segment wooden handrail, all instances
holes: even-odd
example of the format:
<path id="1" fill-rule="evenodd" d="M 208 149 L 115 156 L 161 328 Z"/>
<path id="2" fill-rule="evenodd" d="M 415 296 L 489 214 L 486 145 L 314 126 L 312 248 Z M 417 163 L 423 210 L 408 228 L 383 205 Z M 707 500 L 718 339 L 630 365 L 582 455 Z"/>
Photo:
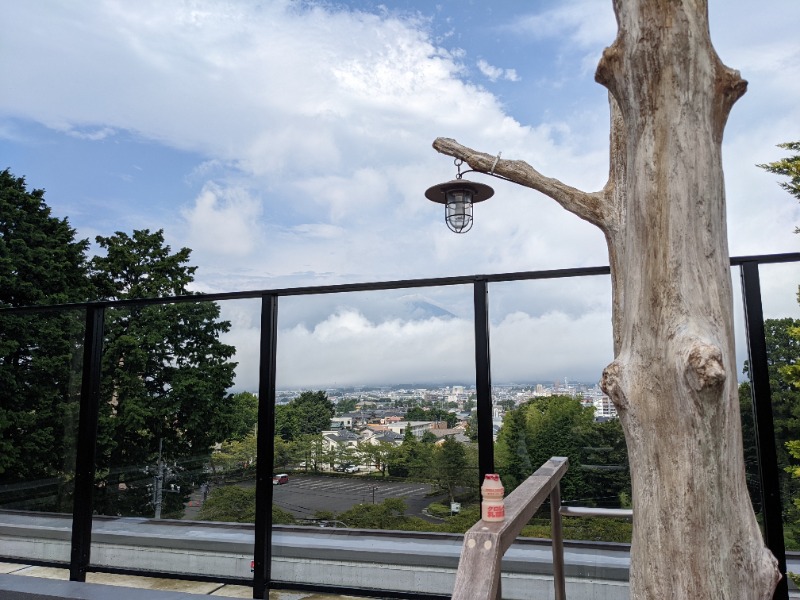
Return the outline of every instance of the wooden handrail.
<path id="1" fill-rule="evenodd" d="M 500 522 L 487 522 L 480 520 L 465 534 L 452 599 L 457 600 L 494 600 L 500 597 L 500 578 L 502 557 L 547 497 L 551 498 L 551 520 L 554 561 L 555 600 L 564 600 L 563 557 L 563 542 L 561 534 L 559 482 L 568 469 L 568 459 L 564 457 L 553 457 L 505 498 L 505 520 Z"/>

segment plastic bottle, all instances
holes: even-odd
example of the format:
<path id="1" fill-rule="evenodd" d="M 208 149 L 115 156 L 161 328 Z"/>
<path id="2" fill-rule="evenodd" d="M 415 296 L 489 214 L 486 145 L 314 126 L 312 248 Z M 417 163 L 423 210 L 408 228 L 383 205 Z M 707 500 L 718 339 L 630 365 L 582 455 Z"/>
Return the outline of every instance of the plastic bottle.
<path id="1" fill-rule="evenodd" d="M 486 474 L 481 489 L 482 498 L 481 511 L 482 520 L 489 522 L 496 522 L 503 521 L 505 517 L 504 498 L 504 489 L 498 474 Z"/>

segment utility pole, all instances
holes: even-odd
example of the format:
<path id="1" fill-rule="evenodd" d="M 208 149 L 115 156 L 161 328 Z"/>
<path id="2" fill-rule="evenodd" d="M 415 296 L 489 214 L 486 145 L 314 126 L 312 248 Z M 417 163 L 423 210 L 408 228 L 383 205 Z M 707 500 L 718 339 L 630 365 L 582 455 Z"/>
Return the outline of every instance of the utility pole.
<path id="1" fill-rule="evenodd" d="M 161 514 L 163 491 L 164 467 L 162 456 L 162 450 L 163 438 L 159 438 L 159 450 L 156 474 L 154 478 L 154 486 L 153 503 L 155 507 L 155 519 L 161 519 Z"/>

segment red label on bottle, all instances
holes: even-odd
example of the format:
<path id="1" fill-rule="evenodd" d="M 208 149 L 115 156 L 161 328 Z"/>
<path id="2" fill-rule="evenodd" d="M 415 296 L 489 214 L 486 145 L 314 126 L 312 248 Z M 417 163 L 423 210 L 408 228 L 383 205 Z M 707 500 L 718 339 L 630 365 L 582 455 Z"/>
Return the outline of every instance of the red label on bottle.
<path id="1" fill-rule="evenodd" d="M 486 507 L 487 511 L 487 516 L 490 518 L 499 518 L 501 519 L 505 517 L 504 505 L 494 505 Z"/>

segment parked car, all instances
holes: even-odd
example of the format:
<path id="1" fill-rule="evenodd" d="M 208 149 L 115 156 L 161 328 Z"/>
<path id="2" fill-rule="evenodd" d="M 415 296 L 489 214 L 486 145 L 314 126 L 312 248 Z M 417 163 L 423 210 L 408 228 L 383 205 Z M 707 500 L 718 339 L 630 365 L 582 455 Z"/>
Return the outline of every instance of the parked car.
<path id="1" fill-rule="evenodd" d="M 278 475 L 273 475 L 272 481 L 273 485 L 277 485 L 286 484 L 289 482 L 289 478 L 288 474 L 276 474 Z"/>
<path id="2" fill-rule="evenodd" d="M 335 520 L 323 520 L 317 522 L 318 527 L 325 528 L 347 528 L 347 525 L 341 521 Z"/>
<path id="3" fill-rule="evenodd" d="M 360 469 L 358 466 L 354 465 L 350 464 L 352 465 L 346 465 L 344 471 L 347 473 L 354 473 L 359 471 Z"/>

